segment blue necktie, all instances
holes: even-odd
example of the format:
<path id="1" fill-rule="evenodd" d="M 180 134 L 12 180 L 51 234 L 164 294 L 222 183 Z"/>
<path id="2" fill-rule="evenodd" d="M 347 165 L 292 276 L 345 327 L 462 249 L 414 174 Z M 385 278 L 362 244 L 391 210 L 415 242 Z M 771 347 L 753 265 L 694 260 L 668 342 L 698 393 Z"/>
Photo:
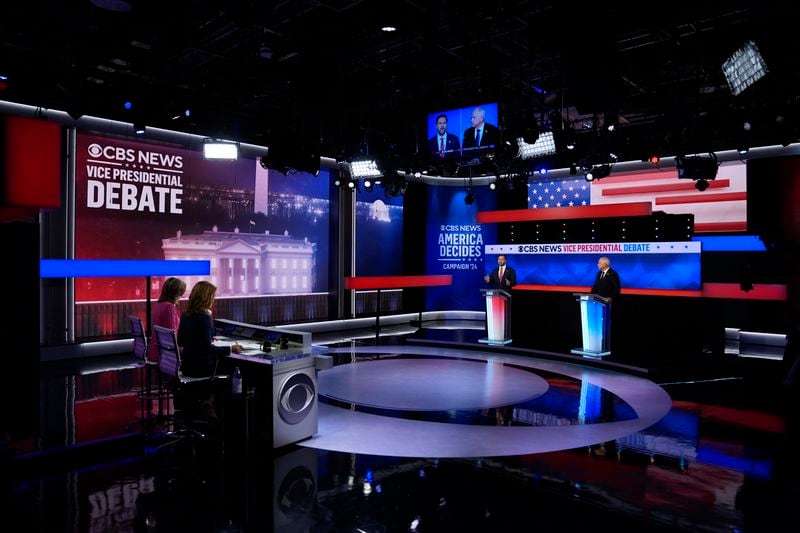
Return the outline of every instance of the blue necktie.
<path id="1" fill-rule="evenodd" d="M 476 146 L 480 146 L 481 136 L 481 131 L 480 129 L 476 129 L 476 136 L 475 140 L 476 142 Z"/>

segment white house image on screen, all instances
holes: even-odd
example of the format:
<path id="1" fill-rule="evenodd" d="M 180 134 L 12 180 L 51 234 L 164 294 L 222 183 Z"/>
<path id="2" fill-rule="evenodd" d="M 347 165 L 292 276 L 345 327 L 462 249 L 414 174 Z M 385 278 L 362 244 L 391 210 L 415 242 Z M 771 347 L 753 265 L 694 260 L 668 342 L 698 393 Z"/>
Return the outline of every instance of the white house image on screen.
<path id="1" fill-rule="evenodd" d="M 390 222 L 391 220 L 388 207 L 384 201 L 379 199 L 371 203 L 369 207 L 369 218 L 375 220 L 383 222 Z"/>
<path id="2" fill-rule="evenodd" d="M 201 234 L 183 235 L 179 230 L 175 237 L 162 239 L 162 248 L 166 260 L 211 260 L 211 283 L 217 286 L 217 295 L 312 293 L 315 244 L 290 237 L 288 232 L 282 235 L 243 233 L 236 228 L 233 232 L 221 232 L 215 225 L 212 231 L 205 231 Z M 192 287 L 194 283 L 207 277 L 184 277 L 188 287 Z"/>

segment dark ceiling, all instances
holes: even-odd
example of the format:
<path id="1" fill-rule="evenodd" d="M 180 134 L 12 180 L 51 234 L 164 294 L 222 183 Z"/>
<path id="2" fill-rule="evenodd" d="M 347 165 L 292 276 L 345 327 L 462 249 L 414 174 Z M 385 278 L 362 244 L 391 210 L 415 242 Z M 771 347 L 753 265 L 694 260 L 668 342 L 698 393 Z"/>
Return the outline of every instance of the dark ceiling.
<path id="1" fill-rule="evenodd" d="M 150 125 L 262 144 L 280 139 L 321 140 L 323 155 L 350 156 L 368 140 L 371 150 L 411 154 L 424 143 L 427 112 L 499 101 L 501 126 L 508 131 L 530 127 L 574 127 L 586 154 L 608 140 L 602 124 L 618 115 L 620 124 L 613 140 L 623 159 L 645 158 L 651 150 L 674 154 L 731 148 L 740 143 L 775 143 L 798 137 L 794 116 L 798 106 L 800 44 L 792 17 L 766 2 L 696 2 L 688 9 L 669 2 L 591 3 L 588 8 L 569 2 L 542 1 L 473 2 L 372 0 L 224 1 L 83 0 L 68 2 L 5 2 L 0 10 L 0 71 L 10 77 L 0 99 L 130 121 L 140 117 Z M 748 40 L 756 41 L 771 72 L 737 97 L 731 94 L 720 68 L 723 61 Z M 380 31 L 387 24 L 398 28 L 393 34 Z M 748 134 L 741 127 L 746 119 L 754 126 Z M 134 103 L 131 110 L 122 109 L 125 99 Z M 129 11 L 112 11 L 109 7 L 127 7 Z"/>

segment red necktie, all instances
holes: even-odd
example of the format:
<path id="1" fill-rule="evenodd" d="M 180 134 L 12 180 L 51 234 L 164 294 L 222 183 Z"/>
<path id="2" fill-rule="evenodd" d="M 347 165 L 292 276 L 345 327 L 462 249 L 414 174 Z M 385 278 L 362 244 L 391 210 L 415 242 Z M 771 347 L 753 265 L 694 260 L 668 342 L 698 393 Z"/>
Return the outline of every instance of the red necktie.
<path id="1" fill-rule="evenodd" d="M 500 268 L 500 272 L 499 276 L 501 280 L 502 280 L 504 273 L 504 267 L 502 267 Z"/>
<path id="2" fill-rule="evenodd" d="M 440 138 L 440 157 L 443 157 L 444 155 L 445 148 L 444 147 L 444 138 L 442 135 Z"/>

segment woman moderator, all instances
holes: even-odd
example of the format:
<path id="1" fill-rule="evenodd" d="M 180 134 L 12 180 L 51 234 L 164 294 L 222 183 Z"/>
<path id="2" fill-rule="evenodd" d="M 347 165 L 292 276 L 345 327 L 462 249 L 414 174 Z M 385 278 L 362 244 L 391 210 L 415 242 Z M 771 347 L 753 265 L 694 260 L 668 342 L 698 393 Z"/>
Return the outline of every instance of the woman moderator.
<path id="1" fill-rule="evenodd" d="M 153 324 L 174 330 L 178 330 L 181 317 L 177 307 L 177 303 L 186 290 L 186 283 L 178 278 L 170 277 L 164 283 L 158 300 L 152 307 L 151 319 Z M 148 361 L 157 362 L 159 358 L 158 351 L 158 347 L 154 333 L 151 337 L 148 350 Z"/>
<path id="2" fill-rule="evenodd" d="M 178 333 L 178 344 L 183 348 L 181 370 L 184 375 L 191 377 L 204 377 L 214 375 L 218 358 L 228 355 L 232 349 L 226 346 L 216 346 L 212 344 L 214 332 L 213 320 L 211 310 L 215 298 L 216 286 L 206 281 L 199 281 L 193 288 L 189 297 L 188 308 L 181 318 Z"/>

